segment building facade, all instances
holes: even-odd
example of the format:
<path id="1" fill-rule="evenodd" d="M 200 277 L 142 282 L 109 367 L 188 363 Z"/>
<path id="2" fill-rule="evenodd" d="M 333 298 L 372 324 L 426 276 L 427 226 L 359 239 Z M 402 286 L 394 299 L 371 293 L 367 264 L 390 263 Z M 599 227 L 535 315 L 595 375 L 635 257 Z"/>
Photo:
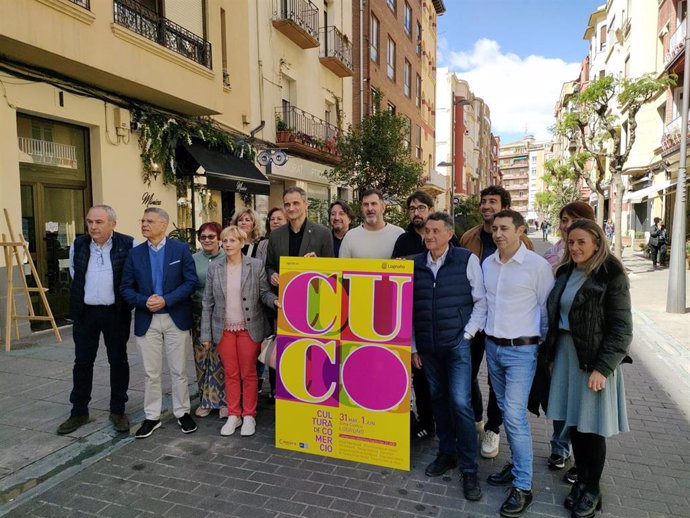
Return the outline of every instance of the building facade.
<path id="1" fill-rule="evenodd" d="M 235 209 L 249 203 L 262 212 L 279 202 L 283 188 L 292 185 L 304 186 L 313 200 L 324 201 L 336 196 L 347 196 L 347 190 L 329 184 L 322 173 L 338 159 L 333 142 L 342 122 L 352 121 L 351 0 L 332 0 L 318 7 L 306 0 L 294 0 L 291 11 L 279 0 L 10 0 L 4 3 L 0 26 L 0 71 L 4 100 L 0 105 L 0 204 L 9 210 L 12 225 L 26 237 L 56 317 L 66 316 L 69 290 L 68 248 L 76 236 L 85 233 L 84 218 L 89 205 L 103 203 L 113 206 L 118 213 L 118 230 L 139 237 L 139 217 L 146 206 L 160 206 L 170 213 L 173 223 L 189 235 L 204 220 L 228 222 Z M 182 135 L 168 163 L 143 163 L 142 155 L 162 142 L 153 137 L 166 132 Z M 271 158 L 279 148 L 287 151 L 287 163 L 260 166 L 252 159 L 257 151 L 267 151 Z M 207 141 L 206 128 L 221 136 L 234 151 L 220 151 Z M 0 263 L 0 308 L 4 313 L 6 267 Z M 278 125 L 300 137 L 277 138 Z"/>
<path id="2" fill-rule="evenodd" d="M 352 19 L 354 39 L 353 113 L 353 123 L 374 111 L 374 93 L 378 92 L 380 96 L 380 109 L 388 110 L 404 117 L 408 126 L 408 143 L 411 155 L 424 164 L 423 188 L 436 197 L 445 191 L 445 182 L 433 173 L 435 164 L 435 105 L 436 43 L 437 38 L 436 19 L 446 11 L 443 0 L 424 1 L 414 0 L 388 0 L 377 2 L 356 1 L 352 2 Z"/>

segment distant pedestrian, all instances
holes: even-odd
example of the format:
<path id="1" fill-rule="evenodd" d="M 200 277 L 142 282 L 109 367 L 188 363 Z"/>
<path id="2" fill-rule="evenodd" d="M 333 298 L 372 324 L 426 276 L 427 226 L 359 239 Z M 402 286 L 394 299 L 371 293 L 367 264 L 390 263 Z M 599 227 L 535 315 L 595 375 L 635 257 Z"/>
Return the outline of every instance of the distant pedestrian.
<path id="1" fill-rule="evenodd" d="M 541 222 L 542 237 L 543 235 L 543 241 L 547 241 L 548 239 L 549 232 L 550 228 L 550 224 L 546 221 Z"/>
<path id="2" fill-rule="evenodd" d="M 620 261 L 610 253 L 603 230 L 594 221 L 580 220 L 573 223 L 568 231 L 564 262 L 557 272 L 556 282 L 548 300 L 548 314 L 549 330 L 542 352 L 546 360 L 553 365 L 547 416 L 558 421 L 564 421 L 569 430 L 578 471 L 578 479 L 563 504 L 576 518 L 593 517 L 602 506 L 600 482 L 606 458 L 606 438 L 629 430 L 623 377 L 620 364 L 629 360 L 627 355 L 632 339 L 632 318 L 629 285 L 624 268 Z"/>
<path id="3" fill-rule="evenodd" d="M 250 436 L 255 434 L 258 393 L 258 379 L 256 365 L 262 341 L 271 331 L 263 312 L 262 302 L 271 307 L 277 306 L 277 296 L 270 290 L 262 261 L 241 254 L 248 234 L 236 226 L 229 226 L 222 231 L 221 238 L 225 259 L 213 263 L 209 268 L 203 303 L 200 340 L 206 349 L 217 348 L 225 373 L 225 389 L 228 406 L 228 418 L 221 430 L 221 435 L 230 436 L 241 425 L 240 436 Z"/>
<path id="4" fill-rule="evenodd" d="M 535 231 L 538 231 L 539 229 L 539 222 L 540 221 L 536 220 L 534 222 L 535 227 Z"/>
<path id="5" fill-rule="evenodd" d="M 653 268 L 657 268 L 658 259 L 660 248 L 660 237 L 662 230 L 662 223 L 661 218 L 655 216 L 654 223 L 650 230 L 650 237 L 648 243 L 648 247 L 651 260 L 652 260 Z"/>
<path id="6" fill-rule="evenodd" d="M 110 370 L 110 419 L 117 432 L 129 432 L 130 423 L 125 411 L 130 374 L 127 353 L 127 342 L 129 337 L 131 318 L 131 307 L 123 298 L 119 290 L 124 264 L 133 243 L 133 237 L 115 232 L 116 214 L 112 207 L 105 205 L 95 205 L 89 209 L 86 218 L 87 234 L 77 237 L 70 248 L 69 257 L 71 278 L 70 315 L 73 321 L 73 336 L 75 348 L 75 358 L 73 370 L 73 384 L 70 400 L 72 407 L 70 418 L 59 426 L 57 433 L 62 435 L 71 433 L 88 422 L 93 380 L 93 368 L 99 347 L 100 335 L 103 334 Z"/>
<path id="7" fill-rule="evenodd" d="M 120 289 L 124 299 L 136 307 L 134 333 L 140 350 L 145 377 L 144 394 L 144 404 L 145 420 L 135 434 L 138 439 L 148 437 L 161 426 L 160 417 L 162 409 L 162 359 L 165 352 L 172 382 L 173 413 L 183 433 L 192 433 L 198 428 L 190 414 L 190 401 L 187 372 L 187 361 L 190 345 L 190 331 L 193 324 L 191 296 L 197 287 L 198 281 L 194 260 L 186 243 L 165 237 L 169 221 L 168 213 L 160 207 L 148 207 L 144 212 L 141 223 L 142 234 L 147 240 L 131 250 L 126 260 Z"/>
<path id="8" fill-rule="evenodd" d="M 403 229 L 384 220 L 384 214 L 386 207 L 383 193 L 377 189 L 369 189 L 362 194 L 361 201 L 361 208 L 364 221 L 362 225 L 351 230 L 344 236 L 338 257 L 345 258 L 374 258 L 389 259 L 392 255 L 397 239 L 403 233 Z"/>
<path id="9" fill-rule="evenodd" d="M 434 213 L 429 216 L 425 224 L 425 241 L 428 251 L 414 257 L 414 294 L 413 317 L 415 338 L 412 357 L 413 366 L 424 371 L 428 380 L 439 445 L 436 459 L 426 467 L 425 474 L 431 477 L 440 476 L 459 465 L 463 481 L 463 493 L 466 499 L 474 501 L 481 499 L 482 494 L 477 475 L 478 446 L 471 400 L 471 380 L 472 374 L 471 341 L 475 333 L 484 326 L 486 315 L 486 302 L 479 259 L 466 249 L 452 246 L 449 242 L 454 233 L 454 221 L 448 214 Z"/>
<path id="10" fill-rule="evenodd" d="M 201 225 L 197 232 L 197 237 L 201 245 L 201 249 L 193 255 L 199 284 L 192 297 L 194 323 L 192 327 L 192 341 L 200 403 L 195 412 L 197 417 L 206 417 L 214 410 L 218 410 L 221 416 L 227 416 L 226 412 L 224 371 L 219 357 L 215 349 L 206 349 L 200 341 L 200 327 L 203 295 L 209 266 L 215 261 L 222 259 L 223 255 L 220 246 L 220 235 L 222 228 L 218 222 L 206 222 Z"/>
<path id="11" fill-rule="evenodd" d="M 615 226 L 612 220 L 608 219 L 605 224 L 604 226 L 604 230 L 606 235 L 607 241 L 612 245 L 614 240 L 615 234 Z"/>

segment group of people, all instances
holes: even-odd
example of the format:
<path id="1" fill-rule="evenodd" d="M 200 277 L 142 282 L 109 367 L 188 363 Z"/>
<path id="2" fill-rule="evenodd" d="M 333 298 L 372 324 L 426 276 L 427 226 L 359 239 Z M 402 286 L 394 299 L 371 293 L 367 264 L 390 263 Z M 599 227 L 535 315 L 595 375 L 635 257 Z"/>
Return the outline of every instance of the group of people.
<path id="1" fill-rule="evenodd" d="M 94 365 L 101 333 L 109 356 L 111 385 L 110 418 L 116 431 L 129 432 L 130 424 L 125 411 L 130 376 L 126 348 L 134 308 L 134 332 L 145 372 L 145 419 L 134 435 L 144 439 L 160 427 L 162 360 L 165 351 L 172 381 L 172 409 L 183 434 L 198 429 L 191 415 L 186 364 L 190 339 L 193 343 L 200 403 L 194 414 L 203 418 L 216 411 L 225 420 L 220 435 L 254 435 L 258 397 L 264 372 L 258 359 L 261 342 L 274 332 L 281 257 L 405 258 L 414 260 L 412 375 L 417 414 L 412 416 L 412 436 L 420 440 L 438 435 L 440 449 L 425 473 L 434 478 L 459 465 L 465 498 L 477 501 L 483 496 L 477 476 L 479 455 L 490 458 L 498 455 L 500 427 L 504 425 L 512 455 L 511 463 L 487 479 L 491 485 L 513 485 L 500 511 L 502 516 L 519 517 L 532 502 L 532 441 L 526 412 L 540 403 L 554 423 L 550 466 L 563 469 L 573 450 L 577 468 L 568 473 L 577 480 L 564 504 L 578 518 L 592 517 L 601 506 L 600 480 L 605 458 L 605 438 L 628 429 L 621 368 L 633 335 L 628 282 L 620 262 L 609 253 L 604 232 L 595 222 L 591 206 L 577 201 L 566 206 L 560 213 L 561 239 L 542 257 L 534 252 L 523 216 L 510 208 L 510 193 L 496 185 L 481 192 L 482 223 L 456 238 L 453 218 L 434 209 L 433 199 L 423 191 L 414 192 L 406 201 L 410 222 L 406 230 L 385 221 L 385 195 L 375 188 L 361 193 L 362 224 L 352 229 L 354 214 L 347 202 L 338 199 L 329 206 L 330 229 L 307 219 L 307 194 L 295 186 L 284 190 L 283 207 L 269 210 L 264 237 L 258 215 L 251 209 L 240 210 L 226 229 L 214 222 L 203 223 L 196 233 L 202 248 L 192 256 L 186 244 L 165 237 L 170 217 L 159 207 L 147 207 L 141 221 L 142 243 L 117 232 L 115 210 L 103 204 L 90 208 L 86 219 L 88 234 L 77 238 L 70 250 L 70 267 L 73 279 L 70 308 L 75 346 L 71 416 L 57 429 L 60 434 L 71 433 L 88 422 Z M 486 355 L 490 389 L 486 423 L 477 372 Z M 275 370 L 268 371 L 272 397 L 275 389 Z"/>

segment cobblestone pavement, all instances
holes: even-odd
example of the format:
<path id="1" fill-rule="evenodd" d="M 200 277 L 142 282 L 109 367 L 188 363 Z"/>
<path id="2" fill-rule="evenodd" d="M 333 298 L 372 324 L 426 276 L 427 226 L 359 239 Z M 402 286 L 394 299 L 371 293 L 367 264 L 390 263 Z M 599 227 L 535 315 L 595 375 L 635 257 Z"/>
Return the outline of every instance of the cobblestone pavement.
<path id="1" fill-rule="evenodd" d="M 419 516 L 432 517 L 496 516 L 506 490 L 483 484 L 484 496 L 480 502 L 468 502 L 463 499 L 457 470 L 445 477 L 430 479 L 422 473 L 435 454 L 435 440 L 414 444 L 410 473 L 275 449 L 272 406 L 263 395 L 260 400 L 257 434 L 251 438 L 219 436 L 222 421 L 213 416 L 198 420 L 199 431 L 184 436 L 169 415 L 161 429 L 148 439 L 118 438 L 109 428 L 101 409 L 84 432 L 63 438 L 54 435 L 54 427 L 67 413 L 64 408 L 52 416 L 53 405 L 66 405 L 69 387 L 65 385 L 71 360 L 71 344 L 57 346 L 47 343 L 0 356 L 0 405 L 6 417 L 0 423 L 0 459 L 14 462 L 0 471 L 0 516 L 30 517 L 113 516 L 217 517 L 224 516 L 259 517 Z M 690 517 L 690 429 L 689 420 L 690 382 L 678 365 L 687 362 L 687 331 L 679 332 L 689 315 L 679 316 L 678 322 L 667 327 L 664 314 L 654 310 L 666 295 L 660 287 L 664 272 L 647 273 L 640 262 L 640 271 L 631 275 L 634 302 L 636 287 L 652 311 L 636 311 L 632 354 L 636 363 L 624 367 L 631 432 L 610 439 L 603 483 L 605 515 L 629 518 Z M 545 464 L 549 452 L 550 422 L 531 416 L 535 456 L 534 482 L 535 500 L 526 516 L 569 516 L 561 504 L 570 487 L 561 480 L 562 471 L 550 471 Z M 480 480 L 502 467 L 510 455 L 503 433 L 499 457 L 480 461 Z M 129 407 L 135 421 L 144 419 L 137 391 Z M 142 382 L 137 351 L 131 351 L 136 373 L 131 380 L 138 391 Z M 44 447 L 50 452 L 22 460 L 17 455 Z M 21 393 L 27 393 L 32 408 L 23 408 Z M 98 360 L 99 370 L 108 365 L 102 350 Z M 26 377 L 31 377 L 35 388 L 26 387 Z M 33 470 L 38 474 L 32 477 L 17 477 Z M 24 387 L 17 396 L 12 385 Z M 25 481 L 17 491 L 16 480 Z M 484 391 L 486 373 L 482 367 Z M 59 446 L 57 439 L 69 441 Z"/>

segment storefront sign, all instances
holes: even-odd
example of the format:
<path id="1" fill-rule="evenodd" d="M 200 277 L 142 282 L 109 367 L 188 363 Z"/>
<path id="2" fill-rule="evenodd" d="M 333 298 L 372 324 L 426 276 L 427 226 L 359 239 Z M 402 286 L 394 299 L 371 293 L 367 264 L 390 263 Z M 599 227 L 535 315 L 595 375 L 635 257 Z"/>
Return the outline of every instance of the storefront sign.
<path id="1" fill-rule="evenodd" d="M 279 316 L 277 346 L 276 447 L 399 469 L 409 470 L 411 319 L 413 266 L 411 261 L 282 257 L 280 268 L 280 299 L 283 306 Z"/>
<path id="2" fill-rule="evenodd" d="M 161 200 L 155 198 L 155 193 L 151 192 L 146 192 L 142 194 L 142 205 L 147 206 L 147 207 L 152 205 L 156 206 L 160 206 L 161 204 Z"/>

